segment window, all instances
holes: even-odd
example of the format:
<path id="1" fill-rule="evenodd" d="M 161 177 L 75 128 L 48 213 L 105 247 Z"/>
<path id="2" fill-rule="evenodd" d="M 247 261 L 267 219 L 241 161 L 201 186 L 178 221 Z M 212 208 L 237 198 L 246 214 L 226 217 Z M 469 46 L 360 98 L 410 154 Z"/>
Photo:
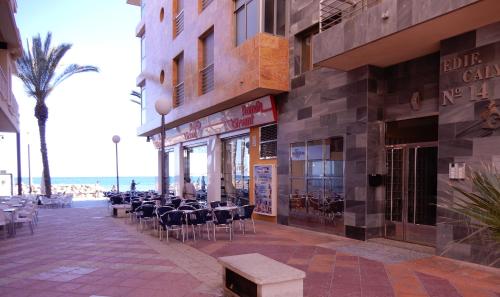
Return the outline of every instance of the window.
<path id="1" fill-rule="evenodd" d="M 260 159 L 265 159 L 276 158 L 277 154 L 277 124 L 273 124 L 269 125 L 260 127 Z"/>
<path id="2" fill-rule="evenodd" d="M 173 9 L 175 17 L 173 21 L 174 21 L 173 27 L 174 29 L 174 38 L 180 34 L 183 30 L 184 26 L 184 0 L 177 0 L 172 2 L 175 4 Z"/>
<path id="3" fill-rule="evenodd" d="M 145 124 L 146 122 L 146 113 L 147 109 L 146 102 L 146 86 L 145 84 L 141 86 L 141 125 Z"/>
<path id="4" fill-rule="evenodd" d="M 344 193 L 344 160 L 343 156 L 344 142 L 342 137 L 335 137 L 323 140 L 316 140 L 290 144 L 290 184 L 292 197 L 304 196 L 312 202 L 327 203 L 338 200 L 343 199 Z"/>
<path id="5" fill-rule="evenodd" d="M 213 1 L 214 0 L 201 0 L 201 11 L 203 10 L 210 5 Z"/>
<path id="6" fill-rule="evenodd" d="M 146 56 L 145 39 L 145 32 L 141 37 L 141 71 L 142 73 L 145 69 L 146 63 Z"/>
<path id="7" fill-rule="evenodd" d="M 285 27 L 286 5 L 286 0 L 264 0 L 264 31 L 271 34 L 280 35 L 285 35 Z"/>
<path id="8" fill-rule="evenodd" d="M 214 32 L 212 28 L 204 34 L 200 39 L 202 53 L 201 68 L 199 75 L 200 79 L 200 94 L 206 94 L 214 89 Z"/>
<path id="9" fill-rule="evenodd" d="M 303 32 L 298 34 L 297 37 L 299 41 L 300 47 L 299 51 L 300 61 L 296 68 L 296 75 L 304 73 L 313 69 L 312 56 L 312 37 L 318 33 L 320 28 L 316 25 L 308 29 Z"/>
<path id="10" fill-rule="evenodd" d="M 173 83 L 174 103 L 174 107 L 177 107 L 183 105 L 184 101 L 184 68 L 183 53 L 180 53 L 175 59 L 174 57 L 173 70 L 174 75 L 173 78 Z"/>
<path id="11" fill-rule="evenodd" d="M 255 35 L 260 31 L 259 26 L 259 0 L 236 0 L 235 3 L 236 34 L 236 44 L 237 46 L 244 42 L 245 40 L 249 39 Z"/>
<path id="12" fill-rule="evenodd" d="M 223 174 L 221 182 L 221 196 L 226 196 L 227 199 L 238 205 L 244 205 L 249 203 L 250 163 L 250 157 L 249 152 L 250 142 L 249 135 L 240 137 L 222 140 L 222 150 L 223 154 L 222 165 L 222 172 Z"/>

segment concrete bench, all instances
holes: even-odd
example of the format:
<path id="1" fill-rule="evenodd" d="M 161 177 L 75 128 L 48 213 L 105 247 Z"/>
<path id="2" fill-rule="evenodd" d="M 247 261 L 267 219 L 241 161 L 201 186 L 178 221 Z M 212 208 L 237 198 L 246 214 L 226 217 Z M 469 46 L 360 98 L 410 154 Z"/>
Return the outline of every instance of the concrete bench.
<path id="1" fill-rule="evenodd" d="M 126 217 L 127 215 L 126 211 L 130 209 L 131 208 L 130 204 L 114 204 L 116 205 L 112 205 L 113 216 L 118 217 Z"/>
<path id="2" fill-rule="evenodd" d="M 223 281 L 225 296 L 270 297 L 303 297 L 303 280 L 305 277 L 305 272 L 282 263 L 257 253 L 248 254 L 224 257 L 218 259 L 223 268 Z"/>

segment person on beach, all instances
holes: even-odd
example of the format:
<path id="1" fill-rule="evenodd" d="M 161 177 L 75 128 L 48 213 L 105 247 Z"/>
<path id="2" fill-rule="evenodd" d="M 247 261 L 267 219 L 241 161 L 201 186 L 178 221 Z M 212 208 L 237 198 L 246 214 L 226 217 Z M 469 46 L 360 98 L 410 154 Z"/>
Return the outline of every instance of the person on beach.
<path id="1" fill-rule="evenodd" d="M 130 190 L 133 192 L 137 191 L 136 190 L 136 183 L 134 179 L 133 179 L 130 186 Z"/>
<path id="2" fill-rule="evenodd" d="M 191 182 L 191 179 L 188 177 L 184 177 L 183 197 L 185 199 L 195 199 L 196 197 L 196 190 L 194 186 Z"/>

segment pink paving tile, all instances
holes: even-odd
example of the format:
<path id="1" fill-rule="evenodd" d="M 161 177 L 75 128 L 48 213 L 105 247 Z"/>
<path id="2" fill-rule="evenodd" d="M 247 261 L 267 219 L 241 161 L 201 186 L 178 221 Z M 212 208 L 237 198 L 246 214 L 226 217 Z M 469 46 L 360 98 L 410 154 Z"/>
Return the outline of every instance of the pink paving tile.
<path id="1" fill-rule="evenodd" d="M 364 285 L 361 287 L 362 297 L 394 297 L 395 295 L 393 290 L 391 286 L 364 286 Z"/>
<path id="2" fill-rule="evenodd" d="M 27 296 L 32 297 L 65 297 L 66 295 L 65 293 L 54 291 L 47 291 L 43 290 L 45 291 L 34 291 L 29 295 Z"/>
<path id="3" fill-rule="evenodd" d="M 107 287 L 103 285 L 99 285 L 87 284 L 81 287 L 74 290 L 74 293 L 78 293 L 91 295 L 96 294 L 100 291 L 105 289 Z"/>
<path id="4" fill-rule="evenodd" d="M 84 284 L 72 283 L 63 283 L 65 284 L 58 285 L 54 287 L 54 290 L 62 292 L 71 292 L 83 286 L 84 286 Z"/>
<path id="5" fill-rule="evenodd" d="M 128 294 L 134 290 L 133 288 L 116 286 L 110 286 L 98 291 L 98 294 L 102 296 L 119 297 L 124 296 Z"/>
<path id="6" fill-rule="evenodd" d="M 175 296 L 173 295 L 169 295 L 169 293 L 164 290 L 155 290 L 144 288 L 137 288 L 123 296 L 130 297 L 162 297 Z M 174 295 L 177 296 L 183 296 L 181 295 Z M 172 292 L 171 290 L 168 291 Z"/>
<path id="7" fill-rule="evenodd" d="M 450 283 L 448 280 L 418 272 L 415 273 L 420 280 L 430 297 L 462 297 L 457 291 Z"/>
<path id="8" fill-rule="evenodd" d="M 72 280 L 72 282 L 79 283 L 90 284 L 94 283 L 102 278 L 102 277 L 95 276 L 83 275 L 79 277 Z"/>
<path id="9" fill-rule="evenodd" d="M 130 279 L 125 279 L 118 285 L 132 288 L 144 287 L 147 287 L 147 285 L 150 280 L 148 280 L 137 278 L 128 278 Z"/>

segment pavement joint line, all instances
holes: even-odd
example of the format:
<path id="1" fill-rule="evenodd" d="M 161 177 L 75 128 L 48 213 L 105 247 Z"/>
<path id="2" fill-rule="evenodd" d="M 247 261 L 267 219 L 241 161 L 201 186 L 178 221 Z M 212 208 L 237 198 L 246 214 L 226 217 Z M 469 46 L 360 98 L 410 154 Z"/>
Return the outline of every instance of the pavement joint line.
<path id="1" fill-rule="evenodd" d="M 112 218 L 113 222 L 128 232 L 128 233 L 141 238 L 143 243 L 154 250 L 159 253 L 160 256 L 165 257 L 170 261 L 175 264 L 186 273 L 190 274 L 202 283 L 205 284 L 211 288 L 216 288 L 220 289 L 222 286 L 222 268 L 215 258 L 183 243 L 172 241 L 167 243 L 165 239 L 161 242 L 156 236 L 158 231 L 150 232 L 138 232 L 135 226 L 122 221 L 128 219 L 126 218 L 118 219 Z M 199 261 L 192 261 L 193 258 Z"/>

